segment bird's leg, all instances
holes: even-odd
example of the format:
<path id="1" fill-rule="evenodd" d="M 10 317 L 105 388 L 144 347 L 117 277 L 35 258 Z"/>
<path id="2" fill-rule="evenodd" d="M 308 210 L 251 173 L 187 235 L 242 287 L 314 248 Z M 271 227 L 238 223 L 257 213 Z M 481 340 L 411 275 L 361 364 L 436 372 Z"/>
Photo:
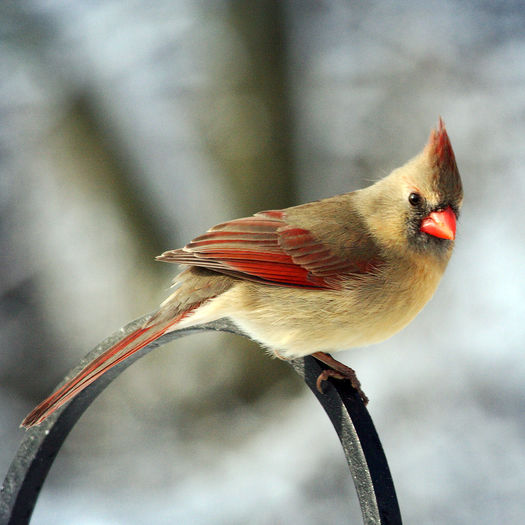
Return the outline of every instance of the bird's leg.
<path id="1" fill-rule="evenodd" d="M 316 352 L 311 355 L 332 368 L 323 371 L 318 377 L 316 383 L 317 388 L 320 393 L 323 393 L 322 383 L 331 377 L 331 378 L 350 381 L 351 385 L 358 393 L 365 405 L 367 405 L 369 400 L 361 388 L 361 385 L 354 370 L 338 361 L 329 354 L 322 352 Z"/>
<path id="2" fill-rule="evenodd" d="M 331 367 L 331 368 L 323 371 L 318 377 L 316 381 L 317 390 L 321 393 L 324 393 L 322 385 L 323 382 L 330 378 L 341 380 L 346 380 L 350 381 L 352 387 L 357 391 L 365 406 L 368 404 L 369 400 L 368 398 L 361 388 L 361 385 L 354 370 L 333 358 L 330 354 L 323 352 L 316 352 L 312 354 L 312 356 Z M 275 357 L 286 361 L 290 359 L 282 355 L 277 350 L 271 350 Z"/>

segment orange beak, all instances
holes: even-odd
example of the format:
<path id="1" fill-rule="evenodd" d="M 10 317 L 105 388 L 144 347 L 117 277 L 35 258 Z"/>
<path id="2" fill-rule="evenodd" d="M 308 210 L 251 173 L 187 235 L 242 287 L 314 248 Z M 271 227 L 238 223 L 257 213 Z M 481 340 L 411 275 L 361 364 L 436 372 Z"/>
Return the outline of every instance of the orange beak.
<path id="1" fill-rule="evenodd" d="M 431 213 L 422 221 L 420 231 L 439 238 L 452 240 L 455 239 L 456 227 L 456 216 L 451 207 L 447 207 L 445 210 Z"/>

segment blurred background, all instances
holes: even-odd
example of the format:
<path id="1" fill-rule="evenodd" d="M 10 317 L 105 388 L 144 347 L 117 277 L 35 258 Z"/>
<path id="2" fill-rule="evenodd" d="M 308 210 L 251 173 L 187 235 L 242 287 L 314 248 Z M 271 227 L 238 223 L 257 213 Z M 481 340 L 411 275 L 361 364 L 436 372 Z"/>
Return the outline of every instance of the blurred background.
<path id="1" fill-rule="evenodd" d="M 127 322 L 154 309 L 166 296 L 177 267 L 154 262 L 154 255 L 183 244 L 215 223 L 269 208 L 279 208 L 355 189 L 378 179 L 420 151 L 440 114 L 444 118 L 464 181 L 465 199 L 455 253 L 435 298 L 407 329 L 382 345 L 340 353 L 341 360 L 355 368 L 371 401 L 369 408 L 388 456 L 405 524 L 521 524 L 525 513 L 525 364 L 523 356 L 525 306 L 525 241 L 523 221 L 525 147 L 525 6 L 518 1 L 236 1 L 22 0 L 0 4 L 0 23 L 0 476 L 4 476 L 23 436 L 18 423 L 94 345 Z M 67 440 L 47 480 L 33 517 L 34 524 L 335 524 L 360 522 L 360 513 L 338 440 L 316 400 L 285 363 L 269 359 L 257 346 L 237 337 L 208 334 L 188 337 L 149 354 L 119 377 L 88 410 Z"/>

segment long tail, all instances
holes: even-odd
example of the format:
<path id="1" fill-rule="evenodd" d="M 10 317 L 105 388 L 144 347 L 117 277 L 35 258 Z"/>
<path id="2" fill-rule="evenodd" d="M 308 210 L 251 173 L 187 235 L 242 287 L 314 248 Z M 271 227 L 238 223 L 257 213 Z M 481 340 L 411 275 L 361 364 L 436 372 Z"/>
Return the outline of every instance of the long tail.
<path id="1" fill-rule="evenodd" d="M 195 304 L 187 310 L 169 320 L 156 322 L 154 318 L 147 324 L 128 335 L 85 366 L 79 373 L 32 410 L 22 422 L 21 426 L 27 428 L 40 424 L 51 414 L 71 399 L 113 367 L 160 337 L 198 306 L 200 304 Z"/>

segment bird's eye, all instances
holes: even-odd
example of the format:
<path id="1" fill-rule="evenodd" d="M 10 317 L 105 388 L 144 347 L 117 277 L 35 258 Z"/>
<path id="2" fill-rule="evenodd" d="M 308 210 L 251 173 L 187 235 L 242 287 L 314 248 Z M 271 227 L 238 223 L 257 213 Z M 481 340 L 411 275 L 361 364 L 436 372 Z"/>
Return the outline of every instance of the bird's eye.
<path id="1" fill-rule="evenodd" d="M 422 196 L 419 193 L 413 192 L 409 195 L 408 199 L 409 203 L 413 206 L 417 206 L 421 204 L 422 200 Z"/>

